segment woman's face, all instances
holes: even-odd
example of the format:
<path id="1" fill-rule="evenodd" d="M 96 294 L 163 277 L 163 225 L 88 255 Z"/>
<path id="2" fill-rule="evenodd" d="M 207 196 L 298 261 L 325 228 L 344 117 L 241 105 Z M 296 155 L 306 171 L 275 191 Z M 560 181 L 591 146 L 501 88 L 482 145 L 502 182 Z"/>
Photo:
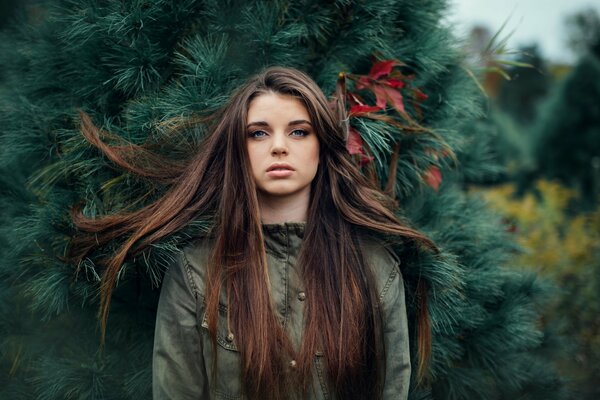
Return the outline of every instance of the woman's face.
<path id="1" fill-rule="evenodd" d="M 319 162 L 319 142 L 312 126 L 308 112 L 301 101 L 291 96 L 270 92 L 254 97 L 249 106 L 248 111 L 246 132 L 247 136 L 246 141 L 252 171 L 259 194 L 259 199 L 267 197 L 309 198 L 310 190 L 310 185 L 316 174 Z"/>

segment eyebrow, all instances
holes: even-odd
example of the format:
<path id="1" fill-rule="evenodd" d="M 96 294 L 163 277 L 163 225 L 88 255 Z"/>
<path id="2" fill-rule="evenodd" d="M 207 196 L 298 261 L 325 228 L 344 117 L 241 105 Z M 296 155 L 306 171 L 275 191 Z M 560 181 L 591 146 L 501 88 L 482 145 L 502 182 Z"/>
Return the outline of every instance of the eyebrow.
<path id="1" fill-rule="evenodd" d="M 302 124 L 304 123 L 309 125 L 312 126 L 311 122 L 307 120 L 301 119 L 299 120 L 294 120 L 289 122 L 287 126 L 292 126 Z M 263 126 L 267 127 L 270 125 L 265 121 L 256 121 L 248 124 L 247 127 L 248 128 L 252 126 Z"/>

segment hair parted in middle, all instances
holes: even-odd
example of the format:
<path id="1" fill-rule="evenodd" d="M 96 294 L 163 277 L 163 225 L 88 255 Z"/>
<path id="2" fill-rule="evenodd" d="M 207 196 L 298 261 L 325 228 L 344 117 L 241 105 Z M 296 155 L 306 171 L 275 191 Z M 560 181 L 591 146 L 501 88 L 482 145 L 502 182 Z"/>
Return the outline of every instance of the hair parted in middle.
<path id="1" fill-rule="evenodd" d="M 241 356 L 242 378 L 247 398 L 289 399 L 291 392 L 302 396 L 309 388 L 314 355 L 319 352 L 323 354 L 328 375 L 340 399 L 380 398 L 384 371 L 381 317 L 374 278 L 361 249 L 361 234 L 383 235 L 431 249 L 436 247 L 428 238 L 399 220 L 392 211 L 393 203 L 364 177 L 346 149 L 346 117 L 344 107 L 332 107 L 316 83 L 305 73 L 292 68 L 270 67 L 253 76 L 232 94 L 229 101 L 216 116 L 211 129 L 193 158 L 184 167 L 165 162 L 161 170 L 140 168 L 133 160 L 137 148 L 140 158 L 148 153 L 139 146 L 109 146 L 101 140 L 102 133 L 85 113 L 81 113 L 81 129 L 85 137 L 115 163 L 130 172 L 152 179 L 168 178 L 171 184 L 167 193 L 156 201 L 134 212 L 92 219 L 75 210 L 72 218 L 81 233 L 72 240 L 69 255 L 74 263 L 80 262 L 94 247 L 122 237 L 123 243 L 106 265 L 102 275 L 100 317 L 104 336 L 111 296 L 121 267 L 125 260 L 181 229 L 201 216 L 212 215 L 214 244 L 208 267 L 205 298 L 209 331 L 215 347 L 220 293 L 225 289 L 228 301 L 228 317 Z M 265 248 L 256 190 L 246 146 L 246 127 L 249 104 L 256 97 L 269 92 L 292 96 L 305 105 L 320 146 L 318 171 L 312 183 L 303 245 L 298 258 L 306 289 L 305 329 L 300 349 L 294 349 L 273 308 L 269 291 Z M 419 311 L 418 336 L 419 377 L 423 375 L 432 344 L 425 304 Z M 281 377 L 290 358 L 298 361 L 294 376 Z"/>

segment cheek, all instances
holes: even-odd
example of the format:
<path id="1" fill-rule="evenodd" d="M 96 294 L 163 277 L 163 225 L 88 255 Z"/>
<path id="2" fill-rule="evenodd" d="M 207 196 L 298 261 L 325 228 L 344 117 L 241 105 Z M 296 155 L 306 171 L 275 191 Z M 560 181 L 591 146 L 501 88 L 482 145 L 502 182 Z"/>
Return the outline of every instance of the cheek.
<path id="1" fill-rule="evenodd" d="M 315 146 L 311 149 L 310 154 L 309 161 L 312 168 L 313 178 L 316 174 L 319 164 L 320 158 L 320 153 L 318 141 Z"/>
<path id="2" fill-rule="evenodd" d="M 318 167 L 319 161 L 320 161 L 319 157 L 319 153 L 318 148 L 317 150 L 313 152 L 312 158 L 312 162 L 315 166 L 315 168 Z"/>
<path id="3" fill-rule="evenodd" d="M 256 143 L 249 143 L 247 146 L 247 150 L 248 158 L 250 165 L 253 171 L 256 171 L 260 166 L 261 162 L 264 158 L 264 157 L 261 153 L 260 145 L 259 147 Z"/>
<path id="4" fill-rule="evenodd" d="M 312 152 L 313 153 L 313 157 L 316 163 L 320 162 L 319 161 L 320 153 L 320 142 L 315 138 L 314 140 Z"/>

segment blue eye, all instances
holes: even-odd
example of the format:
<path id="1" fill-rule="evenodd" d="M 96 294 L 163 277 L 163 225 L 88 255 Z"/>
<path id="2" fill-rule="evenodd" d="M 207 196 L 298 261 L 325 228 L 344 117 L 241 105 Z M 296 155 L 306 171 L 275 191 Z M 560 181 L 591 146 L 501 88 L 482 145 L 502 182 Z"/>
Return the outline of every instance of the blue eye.
<path id="1" fill-rule="evenodd" d="M 300 137 L 307 136 L 308 134 L 309 133 L 305 130 L 301 129 L 297 129 L 291 132 L 292 137 L 293 136 Z"/>
<path id="2" fill-rule="evenodd" d="M 261 130 L 256 130 L 258 131 L 249 132 L 247 137 L 258 138 L 266 136 L 266 132 L 265 132 Z"/>

